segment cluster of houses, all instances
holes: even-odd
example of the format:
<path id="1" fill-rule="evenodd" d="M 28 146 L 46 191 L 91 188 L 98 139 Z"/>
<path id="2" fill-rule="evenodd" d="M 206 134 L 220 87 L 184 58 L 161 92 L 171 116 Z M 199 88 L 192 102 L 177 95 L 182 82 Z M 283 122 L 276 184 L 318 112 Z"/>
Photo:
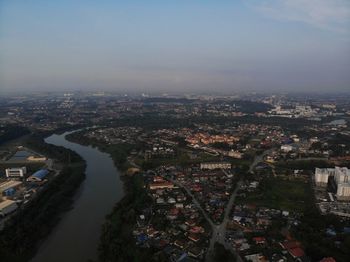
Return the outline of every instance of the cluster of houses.
<path id="1" fill-rule="evenodd" d="M 274 209 L 252 205 L 243 204 L 241 205 L 236 205 L 233 210 L 231 215 L 231 219 L 228 225 L 229 230 L 226 236 L 226 240 L 240 253 L 242 257 L 251 258 L 251 256 L 260 257 L 260 261 L 265 261 L 272 260 L 273 257 L 278 257 L 280 261 L 289 261 L 291 258 L 296 259 L 306 259 L 304 251 L 300 243 L 290 237 L 287 227 L 294 223 L 298 223 L 298 215 L 292 214 L 288 211 Z M 274 229 L 272 225 L 275 220 L 285 224 L 285 228 L 284 240 L 277 240 L 269 234 L 269 231 Z M 264 256 L 262 250 L 270 249 L 275 251 L 268 257 Z"/>
<path id="2" fill-rule="evenodd" d="M 235 142 L 239 141 L 239 138 L 232 135 L 224 134 L 217 134 L 213 135 L 206 133 L 199 132 L 201 133 L 196 133 L 192 135 L 187 137 L 186 140 L 189 144 L 193 145 L 203 143 L 201 144 L 207 145 L 217 143 L 226 143 L 232 146 Z"/>
<path id="3" fill-rule="evenodd" d="M 176 186 L 173 182 L 166 180 L 161 176 L 154 174 L 148 174 L 146 179 L 148 186 L 148 190 L 153 200 L 152 207 L 144 210 L 139 216 L 133 232 L 137 245 L 141 247 L 152 247 L 160 250 L 166 254 L 170 261 L 180 261 L 185 258 L 189 261 L 192 259 L 201 260 L 204 258 L 208 244 L 208 240 L 211 234 L 210 229 L 199 211 L 186 194 L 183 189 Z"/>
<path id="4" fill-rule="evenodd" d="M 93 129 L 85 134 L 86 137 L 92 139 L 108 144 L 129 143 L 133 143 L 135 142 L 135 138 L 141 133 L 142 129 L 138 127 L 136 127 L 124 126 L 124 127 L 102 128 Z"/>
<path id="5" fill-rule="evenodd" d="M 231 164 L 218 162 L 220 163 L 201 163 L 199 168 L 192 168 L 191 171 L 181 172 L 174 172 L 173 178 L 182 184 L 191 191 L 194 196 L 209 215 L 214 223 L 220 223 L 222 220 L 225 208 L 233 189 L 233 172 L 231 171 Z M 219 169 L 217 166 L 224 168 L 230 168 L 227 170 Z"/>

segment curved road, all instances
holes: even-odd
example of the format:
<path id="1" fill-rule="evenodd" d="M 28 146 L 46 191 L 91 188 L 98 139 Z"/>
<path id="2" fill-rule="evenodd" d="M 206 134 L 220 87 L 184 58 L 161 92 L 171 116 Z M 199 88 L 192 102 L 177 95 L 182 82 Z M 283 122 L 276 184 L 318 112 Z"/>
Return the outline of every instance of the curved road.
<path id="1" fill-rule="evenodd" d="M 207 252 L 206 261 L 213 261 L 214 250 L 214 246 L 216 242 L 217 242 L 225 246 L 225 248 L 231 251 L 239 262 L 243 261 L 234 248 L 230 244 L 226 242 L 225 238 L 226 234 L 226 226 L 229 220 L 229 216 L 234 204 L 234 201 L 237 195 L 237 193 L 243 182 L 243 177 L 237 183 L 236 187 L 232 193 L 225 209 L 224 216 L 222 223 L 218 225 L 215 225 L 207 213 L 201 206 L 192 193 L 186 186 L 172 179 L 168 179 L 176 185 L 184 189 L 189 196 L 192 197 L 192 200 L 195 206 L 200 210 L 204 217 L 212 227 L 212 236 L 209 247 Z M 255 166 L 263 160 L 264 156 L 270 153 L 274 149 L 270 149 L 263 152 L 262 154 L 255 156 L 254 160 L 249 167 L 248 173 L 253 173 Z"/>

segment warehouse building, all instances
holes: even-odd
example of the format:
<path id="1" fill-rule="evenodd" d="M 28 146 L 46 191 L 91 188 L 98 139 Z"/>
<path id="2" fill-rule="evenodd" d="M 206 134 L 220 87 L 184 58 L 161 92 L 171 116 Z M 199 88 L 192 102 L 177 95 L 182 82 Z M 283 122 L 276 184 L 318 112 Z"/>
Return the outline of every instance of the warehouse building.
<path id="1" fill-rule="evenodd" d="M 8 190 L 12 188 L 15 189 L 19 187 L 19 186 L 23 183 L 19 181 L 15 181 L 9 180 L 11 181 L 5 181 L 7 182 L 0 183 L 0 194 L 2 194 Z"/>
<path id="2" fill-rule="evenodd" d="M 29 177 L 28 177 L 27 181 L 30 182 L 42 182 L 46 177 L 49 173 L 49 171 L 45 169 L 40 169 L 42 170 L 39 170 Z"/>

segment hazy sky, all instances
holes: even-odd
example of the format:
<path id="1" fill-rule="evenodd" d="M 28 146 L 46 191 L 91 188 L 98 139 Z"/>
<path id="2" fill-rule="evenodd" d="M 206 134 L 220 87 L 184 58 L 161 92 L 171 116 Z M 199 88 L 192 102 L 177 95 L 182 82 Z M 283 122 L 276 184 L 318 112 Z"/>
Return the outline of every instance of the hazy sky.
<path id="1" fill-rule="evenodd" d="M 177 91 L 181 92 L 202 90 L 226 91 L 248 90 L 261 91 L 275 90 L 286 91 L 350 91 L 350 0 L 166 0 L 127 0 L 121 1 L 113 0 L 61 0 L 57 1 L 21 0 L 0 0 L 0 92 L 12 90 L 75 90 L 79 89 L 114 90 L 135 90 L 145 92 L 160 90 L 166 92 Z"/>

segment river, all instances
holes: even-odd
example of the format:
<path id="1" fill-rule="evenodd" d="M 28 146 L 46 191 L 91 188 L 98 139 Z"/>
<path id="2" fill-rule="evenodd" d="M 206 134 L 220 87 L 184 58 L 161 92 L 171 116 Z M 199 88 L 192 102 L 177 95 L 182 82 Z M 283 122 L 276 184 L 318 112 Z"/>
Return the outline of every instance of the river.
<path id="1" fill-rule="evenodd" d="M 100 151 L 96 148 L 89 146 L 84 146 L 67 141 L 65 137 L 69 132 L 59 135 L 54 134 L 44 140 L 45 142 L 67 148 L 73 150 L 85 159 L 87 165 L 86 172 L 86 178 L 78 190 L 75 197 L 73 207 L 70 211 L 64 213 L 61 220 L 41 246 L 38 251 L 32 262 L 85 262 L 89 259 L 97 259 L 97 249 L 101 230 L 101 226 L 104 222 L 106 215 L 112 211 L 113 207 L 124 195 L 123 184 L 120 178 L 120 173 L 114 165 L 113 161 L 109 155 Z"/>

